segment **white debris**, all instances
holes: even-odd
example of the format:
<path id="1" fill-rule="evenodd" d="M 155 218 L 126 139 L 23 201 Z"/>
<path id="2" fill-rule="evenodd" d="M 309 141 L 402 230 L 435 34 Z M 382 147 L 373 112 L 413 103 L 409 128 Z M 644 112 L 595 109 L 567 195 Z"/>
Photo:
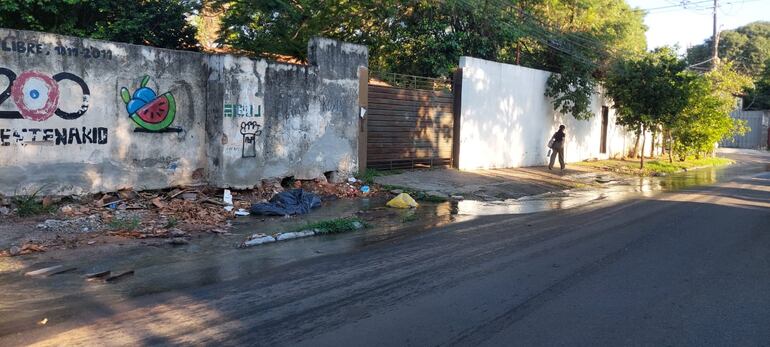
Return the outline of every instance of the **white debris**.
<path id="1" fill-rule="evenodd" d="M 255 234 L 241 244 L 241 247 L 249 247 L 259 245 L 266 243 L 271 243 L 277 241 L 275 237 L 263 234 Z"/>
<path id="2" fill-rule="evenodd" d="M 224 191 L 223 198 L 224 203 L 229 206 L 233 205 L 233 197 L 231 192 L 229 189 L 225 189 Z"/>
<path id="3" fill-rule="evenodd" d="M 276 235 L 276 239 L 279 241 L 288 240 L 290 239 L 301 238 L 315 235 L 315 232 L 311 230 L 305 230 L 301 231 L 295 232 L 280 233 Z"/>

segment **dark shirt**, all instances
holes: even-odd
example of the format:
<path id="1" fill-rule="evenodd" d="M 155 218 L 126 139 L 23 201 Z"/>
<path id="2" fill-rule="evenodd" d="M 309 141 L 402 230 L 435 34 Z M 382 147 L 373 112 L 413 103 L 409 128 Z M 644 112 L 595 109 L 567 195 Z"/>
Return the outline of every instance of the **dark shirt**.
<path id="1" fill-rule="evenodd" d="M 554 142 L 563 142 L 565 135 L 566 134 L 562 131 L 557 131 L 553 136 Z"/>

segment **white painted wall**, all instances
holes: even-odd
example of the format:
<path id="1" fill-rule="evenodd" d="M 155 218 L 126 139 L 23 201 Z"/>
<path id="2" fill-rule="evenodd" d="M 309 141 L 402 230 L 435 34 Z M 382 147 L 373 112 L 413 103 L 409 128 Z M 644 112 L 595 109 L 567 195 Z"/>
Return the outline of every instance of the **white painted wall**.
<path id="1" fill-rule="evenodd" d="M 549 72 L 513 65 L 505 64 L 468 57 L 461 57 L 459 66 L 463 69 L 459 167 L 465 169 L 518 167 L 547 165 L 547 142 L 562 123 L 566 126 L 565 158 L 568 163 L 593 158 L 604 159 L 622 154 L 626 146 L 633 141 L 623 127 L 615 125 L 615 111 L 610 107 L 607 137 L 607 154 L 600 153 L 601 111 L 602 106 L 611 106 L 611 101 L 597 93 L 592 99 L 591 108 L 595 116 L 587 121 L 576 120 L 570 115 L 564 115 L 554 110 L 550 99 L 544 95 Z"/>

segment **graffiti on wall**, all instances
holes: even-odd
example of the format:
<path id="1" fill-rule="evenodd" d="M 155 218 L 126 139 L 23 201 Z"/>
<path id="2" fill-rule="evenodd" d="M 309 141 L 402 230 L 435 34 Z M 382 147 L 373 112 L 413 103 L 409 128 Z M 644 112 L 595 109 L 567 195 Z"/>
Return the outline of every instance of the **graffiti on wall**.
<path id="1" fill-rule="evenodd" d="M 240 125 L 240 132 L 243 136 L 242 147 L 242 158 L 251 158 L 257 156 L 256 147 L 256 137 L 262 134 L 261 126 L 255 121 L 251 121 L 247 122 L 242 122 Z"/>
<path id="2" fill-rule="evenodd" d="M 255 113 L 254 105 L 232 104 L 224 104 L 223 115 L 225 118 L 230 117 L 261 117 L 261 105 L 257 105 Z"/>
<path id="3" fill-rule="evenodd" d="M 96 144 L 103 145 L 108 143 L 108 129 L 104 127 L 71 127 L 69 128 L 24 128 L 20 129 L 0 128 L 0 146 L 21 145 L 19 146 L 36 145 L 57 145 L 55 146 L 68 145 Z"/>
<path id="4" fill-rule="evenodd" d="M 86 59 L 101 59 L 112 60 L 112 51 L 103 49 L 102 50 L 92 47 L 79 47 L 53 46 L 53 52 L 49 46 L 43 43 L 35 42 L 27 42 L 10 38 L 5 38 L 0 43 L 0 49 L 4 52 L 13 52 L 22 55 L 50 55 L 52 52 L 56 54 L 62 56 L 76 57 Z"/>
<path id="5" fill-rule="evenodd" d="M 47 120 L 55 114 L 62 119 L 73 120 L 81 117 L 87 112 L 89 105 L 90 91 L 88 86 L 82 78 L 71 73 L 63 72 L 51 76 L 35 71 L 25 71 L 18 75 L 12 70 L 0 67 L 0 74 L 8 79 L 8 86 L 0 94 L 0 107 L 10 99 L 18 111 L 0 111 L 0 118 L 7 119 L 26 119 L 41 122 Z M 59 108 L 60 94 L 58 83 L 65 80 L 72 81 L 80 87 L 82 95 L 82 101 L 79 109 L 69 112 Z"/>
<path id="6" fill-rule="evenodd" d="M 181 128 L 170 127 L 175 118 L 176 110 L 176 102 L 172 93 L 169 92 L 159 95 L 151 88 L 147 87 L 150 77 L 144 75 L 139 88 L 131 95 L 126 87 L 121 88 L 120 93 L 120 97 L 126 105 L 126 109 L 130 118 L 140 127 L 133 130 L 136 132 L 182 132 Z"/>

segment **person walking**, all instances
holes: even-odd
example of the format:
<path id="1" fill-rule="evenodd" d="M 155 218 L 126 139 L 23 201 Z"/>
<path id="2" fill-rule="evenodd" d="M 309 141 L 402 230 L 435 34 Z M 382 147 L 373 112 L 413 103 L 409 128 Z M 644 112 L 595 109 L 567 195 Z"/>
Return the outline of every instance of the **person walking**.
<path id="1" fill-rule="evenodd" d="M 552 150 L 549 166 L 548 165 L 549 170 L 552 170 L 557 156 L 558 155 L 560 165 L 562 172 L 565 168 L 564 155 L 564 149 L 565 135 L 564 131 L 565 127 L 564 125 L 560 125 L 559 130 L 552 136 L 551 141 L 553 141 L 551 146 Z"/>

